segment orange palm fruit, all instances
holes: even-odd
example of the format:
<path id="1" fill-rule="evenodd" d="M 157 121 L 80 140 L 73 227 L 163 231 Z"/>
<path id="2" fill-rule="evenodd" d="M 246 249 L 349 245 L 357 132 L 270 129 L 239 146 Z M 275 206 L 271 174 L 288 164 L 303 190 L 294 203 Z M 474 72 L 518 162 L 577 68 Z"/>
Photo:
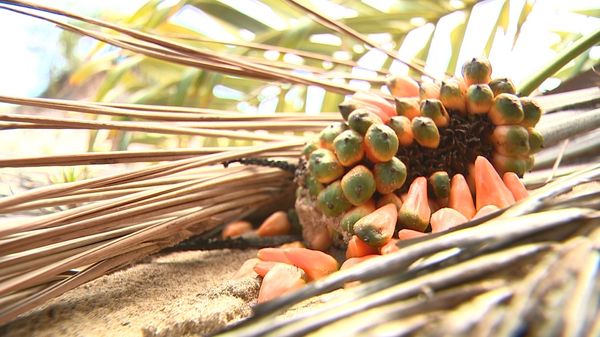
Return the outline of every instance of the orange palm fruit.
<path id="1" fill-rule="evenodd" d="M 399 142 L 395 132 L 389 126 L 381 124 L 372 124 L 365 134 L 364 140 L 365 144 L 365 152 L 369 160 L 375 163 L 389 161 L 394 157 L 399 147 Z"/>
<path id="2" fill-rule="evenodd" d="M 512 81 L 508 78 L 497 78 L 499 79 L 494 79 L 488 83 L 489 86 L 493 93 L 494 97 L 502 93 L 512 94 L 515 95 L 516 93 L 516 88 Z"/>
<path id="3" fill-rule="evenodd" d="M 398 116 L 404 116 L 411 120 L 416 117 L 420 116 L 420 112 L 419 99 L 410 97 L 412 98 L 395 98 L 395 103 L 396 111 Z"/>
<path id="4" fill-rule="evenodd" d="M 524 118 L 520 124 L 526 127 L 534 127 L 539 121 L 543 112 L 542 113 L 542 109 L 536 101 L 528 97 L 522 97 L 520 99 L 524 114 Z"/>
<path id="5" fill-rule="evenodd" d="M 518 124 L 522 122 L 524 117 L 524 114 L 520 99 L 517 96 L 510 94 L 503 93 L 496 96 L 488 114 L 489 117 L 493 124 L 498 125 L 505 125 Z"/>
<path id="6" fill-rule="evenodd" d="M 360 257 L 356 257 L 350 258 L 343 262 L 342 267 L 341 265 L 340 270 L 343 270 L 348 269 L 357 265 L 365 261 L 375 258 L 379 257 L 382 255 L 374 254 L 372 255 L 368 255 Z"/>
<path id="7" fill-rule="evenodd" d="M 409 118 L 405 116 L 396 116 L 391 118 L 387 125 L 395 132 L 398 139 L 400 145 L 405 146 L 412 144 L 413 140 L 413 135 L 411 126 L 411 122 Z"/>
<path id="8" fill-rule="evenodd" d="M 393 238 L 392 238 L 384 245 L 379 248 L 379 251 L 381 255 L 385 255 L 393 253 L 399 250 L 400 249 L 397 245 L 398 241 L 400 240 Z"/>
<path id="9" fill-rule="evenodd" d="M 367 109 L 361 108 L 362 109 L 357 109 L 351 113 L 348 118 L 348 123 L 351 129 L 362 135 L 364 135 L 369 127 L 373 124 L 382 124 L 383 122 L 381 118 L 377 115 L 371 111 Z"/>
<path id="10" fill-rule="evenodd" d="M 483 217 L 487 215 L 495 212 L 499 210 L 500 209 L 498 206 L 494 205 L 486 205 L 479 209 L 472 219 L 473 220 Z"/>
<path id="11" fill-rule="evenodd" d="M 432 229 L 432 233 L 441 232 L 464 223 L 468 221 L 468 220 L 463 214 L 456 210 L 451 208 L 442 208 L 434 212 L 431 216 L 430 222 Z"/>
<path id="12" fill-rule="evenodd" d="M 522 199 L 526 198 L 529 194 L 526 188 L 520 178 L 513 172 L 506 172 L 503 176 L 503 182 L 511 192 L 516 201 L 520 201 Z"/>
<path id="13" fill-rule="evenodd" d="M 420 85 L 419 91 L 419 95 L 421 100 L 428 99 L 439 99 L 440 95 L 440 83 L 434 82 L 422 82 Z"/>
<path id="14" fill-rule="evenodd" d="M 462 214 L 468 219 L 470 219 L 475 215 L 476 211 L 471 192 L 467 183 L 463 175 L 457 174 L 452 177 L 449 198 L 449 207 L 454 209 L 458 211 Z"/>
<path id="15" fill-rule="evenodd" d="M 281 211 L 277 211 L 264 220 L 257 230 L 257 234 L 261 237 L 284 235 L 288 234 L 292 231 L 292 226 L 288 218 L 287 212 Z"/>
<path id="16" fill-rule="evenodd" d="M 478 156 L 475 161 L 474 175 L 476 196 L 476 208 L 478 210 L 487 205 L 494 205 L 500 208 L 505 208 L 515 203 L 515 199 L 510 191 L 506 186 L 490 162 L 484 157 Z"/>
<path id="17" fill-rule="evenodd" d="M 361 161 L 364 156 L 364 146 L 363 137 L 357 132 L 353 130 L 346 130 L 335 138 L 333 144 L 335 153 L 340 164 L 347 167 L 352 166 Z"/>
<path id="18" fill-rule="evenodd" d="M 432 174 L 429 178 L 429 183 L 432 188 L 433 193 L 437 199 L 445 199 L 449 197 L 450 189 L 450 179 L 446 171 L 437 171 Z"/>
<path id="19" fill-rule="evenodd" d="M 407 76 L 403 75 L 392 75 L 387 81 L 387 85 L 390 92 L 394 97 L 419 97 L 419 86 L 417 82 L 411 78 Z"/>
<path id="20" fill-rule="evenodd" d="M 322 191 L 321 191 L 317 197 L 317 206 L 320 211 L 327 216 L 335 217 L 343 213 L 351 208 L 352 204 L 348 201 L 343 192 L 340 181 L 339 180 L 334 182 L 329 185 Z"/>
<path id="21" fill-rule="evenodd" d="M 308 248 L 316 250 L 324 251 L 328 249 L 333 243 L 332 236 L 329 230 L 326 226 L 319 226 L 318 228 L 313 230 L 308 233 L 304 233 L 304 240 L 306 241 Z"/>
<path id="22" fill-rule="evenodd" d="M 305 274 L 303 271 L 296 267 L 284 264 L 278 264 L 268 271 L 262 281 L 257 302 L 262 303 L 271 300 L 280 296 L 298 289 L 306 285 Z"/>
<path id="23" fill-rule="evenodd" d="M 310 156 L 308 165 L 309 171 L 316 179 L 319 182 L 327 184 L 337 179 L 343 175 L 344 169 L 333 152 L 327 149 L 319 149 L 314 151 Z"/>
<path id="24" fill-rule="evenodd" d="M 262 261 L 258 259 L 256 260 L 258 260 L 254 265 L 253 269 L 255 273 L 262 277 L 264 277 L 270 269 L 271 270 L 275 265 L 280 264 L 285 264 L 280 262 L 266 261 Z M 287 264 L 285 265 L 289 265 L 291 264 Z"/>
<path id="25" fill-rule="evenodd" d="M 475 57 L 468 61 L 463 64 L 462 69 L 462 74 L 465 81 L 466 86 L 468 87 L 473 84 L 488 84 L 491 80 L 492 68 L 490 62 L 487 58 L 481 57 Z"/>
<path id="26" fill-rule="evenodd" d="M 398 233 L 398 239 L 401 240 L 407 240 L 415 238 L 422 237 L 426 235 L 424 232 L 410 229 L 401 229 Z"/>
<path id="27" fill-rule="evenodd" d="M 354 233 L 363 241 L 369 245 L 375 247 L 379 247 L 383 245 L 392 238 L 395 228 L 398 215 L 396 206 L 392 204 L 389 204 L 377 209 L 373 212 L 357 221 L 354 225 Z"/>
<path id="28" fill-rule="evenodd" d="M 378 249 L 371 246 L 366 243 L 360 239 L 357 235 L 353 235 L 351 239 L 349 240 L 345 255 L 346 259 L 365 256 L 370 255 L 379 254 Z"/>
<path id="29" fill-rule="evenodd" d="M 519 125 L 502 125 L 494 128 L 491 136 L 491 140 L 496 151 L 500 154 L 506 156 L 524 156 L 528 154 L 530 150 L 529 141 L 529 134 L 526 128 Z"/>
<path id="30" fill-rule="evenodd" d="M 466 94 L 467 104 L 467 110 L 469 114 L 487 114 L 492 104 L 494 99 L 494 95 L 492 91 L 488 85 L 484 84 L 475 84 L 468 87 Z"/>
<path id="31" fill-rule="evenodd" d="M 427 117 L 417 117 L 412 120 L 411 125 L 413 136 L 419 145 L 429 148 L 438 148 L 440 141 L 440 136 L 439 131 L 437 127 L 432 119 Z"/>
<path id="32" fill-rule="evenodd" d="M 293 265 L 303 270 L 307 275 L 309 281 L 318 279 L 328 275 L 334 272 L 338 269 L 338 263 L 333 257 L 321 251 L 304 248 L 263 248 L 258 251 L 257 255 L 260 260 L 265 261 L 279 262 Z"/>
<path id="33" fill-rule="evenodd" d="M 222 238 L 233 238 L 238 237 L 248 232 L 252 231 L 252 224 L 247 221 L 240 220 L 234 221 L 229 223 L 225 225 L 222 231 Z"/>
<path id="34" fill-rule="evenodd" d="M 436 99 L 426 99 L 421 102 L 420 107 L 420 111 L 422 116 L 431 118 L 433 120 L 437 127 L 446 127 L 450 121 L 450 117 L 444 106 L 440 100 Z"/>
<path id="35" fill-rule="evenodd" d="M 448 110 L 454 110 L 462 114 L 466 114 L 466 103 L 465 90 L 459 81 L 455 79 L 451 79 L 442 81 L 440 89 L 440 94 L 439 99 Z"/>
<path id="36" fill-rule="evenodd" d="M 378 108 L 382 111 L 389 117 L 396 116 L 396 110 L 393 104 L 388 101 L 382 97 L 378 95 L 372 93 L 362 92 L 357 92 L 352 96 L 352 100 L 361 104 L 361 103 L 365 106 L 373 106 Z"/>
<path id="37" fill-rule="evenodd" d="M 528 157 L 521 157 L 505 156 L 498 153 L 494 153 L 492 157 L 492 162 L 497 171 L 501 174 L 503 174 L 506 172 L 513 172 L 520 176 L 523 176 L 527 169 L 528 163 Z"/>
<path id="38" fill-rule="evenodd" d="M 399 196 L 394 193 L 389 193 L 381 195 L 376 204 L 376 207 L 379 208 L 388 204 L 392 204 L 396 205 L 397 210 L 399 211 L 402 206 L 402 201 Z"/>
<path id="39" fill-rule="evenodd" d="M 340 221 L 340 225 L 343 232 L 350 234 L 354 234 L 353 228 L 355 223 L 362 218 L 375 211 L 376 207 L 372 199 L 363 204 L 355 207 L 346 212 L 343 216 Z"/>
<path id="40" fill-rule="evenodd" d="M 392 157 L 389 161 L 378 163 L 374 165 L 373 172 L 377 191 L 382 194 L 386 194 L 391 193 L 400 188 L 405 182 L 407 175 L 407 170 L 405 165 L 401 160 L 396 157 Z"/>
<path id="41" fill-rule="evenodd" d="M 417 177 L 410 186 L 406 199 L 404 202 L 398 215 L 398 219 L 403 228 L 415 230 L 423 232 L 428 227 L 431 210 L 429 206 L 427 192 L 427 179 L 424 177 Z"/>
<path id="42" fill-rule="evenodd" d="M 348 129 L 348 125 L 346 123 L 338 122 L 334 122 L 320 132 L 319 137 L 319 141 L 320 147 L 333 151 L 334 149 L 334 145 L 333 143 L 335 138 L 344 131 Z"/>
<path id="43" fill-rule="evenodd" d="M 372 172 L 368 168 L 363 165 L 358 165 L 354 167 L 344 175 L 341 181 L 341 186 L 343 193 L 346 198 L 352 205 L 357 206 L 362 204 L 371 198 L 375 192 L 376 188 L 376 183 Z"/>
<path id="44" fill-rule="evenodd" d="M 532 127 L 528 127 L 527 130 L 529 135 L 528 140 L 529 142 L 530 152 L 528 153 L 533 154 L 539 152 L 543 147 L 543 145 L 544 141 L 543 136 L 539 131 Z"/>

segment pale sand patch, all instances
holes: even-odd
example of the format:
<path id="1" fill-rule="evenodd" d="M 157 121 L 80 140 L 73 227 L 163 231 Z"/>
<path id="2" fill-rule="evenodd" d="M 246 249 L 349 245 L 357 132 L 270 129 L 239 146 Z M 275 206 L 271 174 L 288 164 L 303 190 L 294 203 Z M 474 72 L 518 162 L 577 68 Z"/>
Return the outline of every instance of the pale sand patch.
<path id="1" fill-rule="evenodd" d="M 26 314 L 0 329 L 0 336 L 30 336 L 34 337 L 75 336 L 129 337 L 148 336 L 196 336 L 211 333 L 228 323 L 250 315 L 258 293 L 259 281 L 257 277 L 247 277 L 233 279 L 235 273 L 245 260 L 256 256 L 256 250 L 216 250 L 182 252 L 151 258 L 127 269 L 100 278 L 62 295 L 43 306 Z"/>

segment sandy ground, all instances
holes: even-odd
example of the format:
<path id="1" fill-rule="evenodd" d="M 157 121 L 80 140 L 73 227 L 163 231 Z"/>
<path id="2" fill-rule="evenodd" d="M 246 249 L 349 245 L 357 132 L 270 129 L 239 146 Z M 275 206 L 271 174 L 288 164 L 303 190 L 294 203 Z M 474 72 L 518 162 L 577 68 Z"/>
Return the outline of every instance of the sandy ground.
<path id="1" fill-rule="evenodd" d="M 198 251 L 182 252 L 151 258 L 130 268 L 102 277 L 64 294 L 41 307 L 23 315 L 18 319 L 0 329 L 0 336 L 26 336 L 39 337 L 80 336 L 91 337 L 96 336 L 143 337 L 166 336 L 201 336 L 215 331 L 227 323 L 251 315 L 251 306 L 257 297 L 259 286 L 258 278 L 250 276 L 234 279 L 234 275 L 245 260 L 256 256 L 256 250 L 216 250 L 207 252 Z"/>

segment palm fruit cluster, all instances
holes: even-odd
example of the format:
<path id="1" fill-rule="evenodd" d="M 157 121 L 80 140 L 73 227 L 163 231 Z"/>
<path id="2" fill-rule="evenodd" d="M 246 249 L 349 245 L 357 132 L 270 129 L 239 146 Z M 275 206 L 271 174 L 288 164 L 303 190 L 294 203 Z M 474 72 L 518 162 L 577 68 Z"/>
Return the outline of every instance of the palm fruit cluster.
<path id="1" fill-rule="evenodd" d="M 533 166 L 533 153 L 539 151 L 543 142 L 541 134 L 534 128 L 543 112 L 533 99 L 518 96 L 511 80 L 506 78 L 492 79 L 492 67 L 485 58 L 473 58 L 462 66 L 462 78 L 451 78 L 438 82 L 424 82 L 419 84 L 406 77 L 392 78 L 388 84 L 393 100 L 369 93 L 358 92 L 339 105 L 343 121 L 333 123 L 320 132 L 317 138 L 307 144 L 303 153 L 302 169 L 297 176 L 299 187 L 296 206 L 306 229 L 304 238 L 320 237 L 312 247 L 322 249 L 333 243 L 347 243 L 356 232 L 354 228 L 357 222 L 390 202 L 397 206 L 397 220 L 392 232 L 397 234 L 400 229 L 410 229 L 422 232 L 430 230 L 430 210 L 448 206 L 451 182 L 457 174 L 469 183 L 471 195 L 475 193 L 474 168 L 476 157 L 487 158 L 500 176 L 509 171 L 521 176 Z M 430 204 L 429 214 L 419 214 L 423 202 Z M 386 240 L 372 240 L 375 247 Z"/>

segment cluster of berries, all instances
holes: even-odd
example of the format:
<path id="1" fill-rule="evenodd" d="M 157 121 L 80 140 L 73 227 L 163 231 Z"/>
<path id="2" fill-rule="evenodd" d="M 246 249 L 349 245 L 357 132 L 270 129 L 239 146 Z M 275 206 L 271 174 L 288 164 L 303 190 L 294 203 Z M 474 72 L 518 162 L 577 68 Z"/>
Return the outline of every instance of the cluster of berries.
<path id="1" fill-rule="evenodd" d="M 333 220 L 328 229 L 334 243 L 339 238 L 346 244 L 355 236 L 372 247 L 380 247 L 389 242 L 393 235 L 401 235 L 403 230 L 423 232 L 431 231 L 433 226 L 448 228 L 444 223 L 437 225 L 437 219 L 452 218 L 452 212 L 462 215 L 453 224 L 470 219 L 483 207 L 488 188 L 482 185 L 478 190 L 476 184 L 491 184 L 496 189 L 497 179 L 505 190 L 515 184 L 517 189 L 523 190 L 517 176 L 521 176 L 533 166 L 533 154 L 541 149 L 543 142 L 541 134 L 534 128 L 543 112 L 533 99 L 517 97 L 515 87 L 509 79 L 491 79 L 492 67 L 486 59 L 474 58 L 463 65 L 461 78 L 450 78 L 439 83 L 427 82 L 418 84 L 410 78 L 399 76 L 391 79 L 388 84 L 394 103 L 378 95 L 367 93 L 356 93 L 339 106 L 344 121 L 331 124 L 303 148 L 307 169 L 300 179 L 298 199 L 304 199 L 325 217 Z M 299 211 L 300 219 L 306 228 L 305 237 L 310 244 L 311 226 L 317 226 Z M 433 210 L 444 209 L 443 216 L 432 217 Z M 510 183 L 502 182 L 502 176 L 506 173 L 514 174 L 509 176 Z M 499 201 L 492 206 L 501 208 L 507 206 L 507 202 Z M 489 178 L 489 170 L 499 178 Z M 477 176 L 486 181 L 476 182 Z M 316 248 L 326 248 L 327 243 Z"/>

